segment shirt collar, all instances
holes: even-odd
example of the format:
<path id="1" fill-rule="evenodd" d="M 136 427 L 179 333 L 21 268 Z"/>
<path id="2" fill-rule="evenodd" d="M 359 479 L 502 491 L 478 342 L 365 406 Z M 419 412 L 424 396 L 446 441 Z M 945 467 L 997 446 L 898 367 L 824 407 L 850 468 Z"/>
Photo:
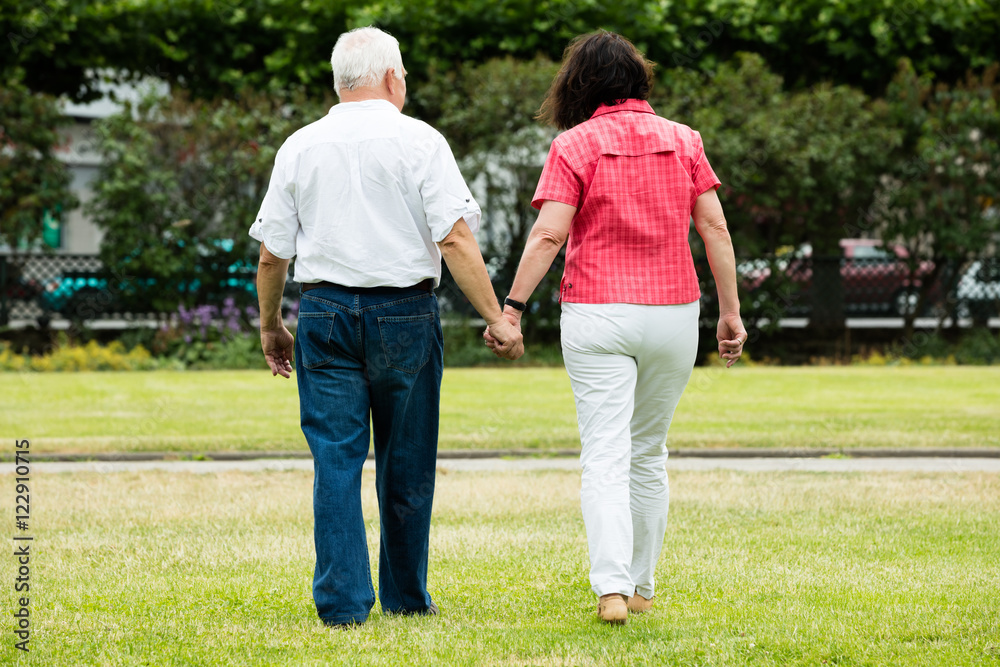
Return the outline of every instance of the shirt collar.
<path id="1" fill-rule="evenodd" d="M 611 105 L 601 104 L 592 114 L 591 118 L 610 113 L 623 112 L 634 112 L 654 114 L 655 113 L 652 108 L 646 100 L 634 99 L 628 99 L 616 105 Z"/>
<path id="2" fill-rule="evenodd" d="M 334 115 L 347 112 L 362 110 L 360 111 L 386 110 L 399 111 L 393 103 L 387 100 L 381 99 L 372 99 L 355 102 L 342 102 L 337 104 L 330 108 L 329 115 Z"/>

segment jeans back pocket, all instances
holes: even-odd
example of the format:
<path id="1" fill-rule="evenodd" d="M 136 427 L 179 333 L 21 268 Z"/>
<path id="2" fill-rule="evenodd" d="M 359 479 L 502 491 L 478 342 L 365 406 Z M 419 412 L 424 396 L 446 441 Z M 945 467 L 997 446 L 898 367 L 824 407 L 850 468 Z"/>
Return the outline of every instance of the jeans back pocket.
<path id="1" fill-rule="evenodd" d="M 307 369 L 314 369 L 334 361 L 335 357 L 333 353 L 332 336 L 336 312 L 305 312 L 299 314 L 296 334 L 302 358 L 303 367 Z"/>
<path id="2" fill-rule="evenodd" d="M 430 358 L 431 342 L 435 333 L 436 313 L 427 313 L 418 315 L 402 316 L 382 316 L 377 318 L 383 350 L 387 367 L 404 372 L 414 374 L 420 371 Z"/>

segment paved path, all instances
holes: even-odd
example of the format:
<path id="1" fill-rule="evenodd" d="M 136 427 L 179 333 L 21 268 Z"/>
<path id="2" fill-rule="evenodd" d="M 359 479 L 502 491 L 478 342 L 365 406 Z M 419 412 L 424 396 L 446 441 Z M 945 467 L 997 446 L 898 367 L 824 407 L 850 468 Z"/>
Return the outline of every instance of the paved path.
<path id="1" fill-rule="evenodd" d="M 668 459 L 667 470 L 712 470 L 721 469 L 754 472 L 776 472 L 791 471 L 814 472 L 940 472 L 947 473 L 980 472 L 1000 473 L 1000 458 L 952 458 L 938 457 L 832 459 L 828 458 L 701 458 L 685 457 Z M 266 459 L 242 461 L 168 461 L 72 462 L 32 462 L 30 468 L 32 473 L 94 472 L 106 473 L 157 470 L 176 472 L 213 473 L 228 471 L 263 471 L 312 470 L 312 459 Z M 541 470 L 579 470 L 578 458 L 522 458 L 518 459 L 439 459 L 438 468 L 450 471 L 518 471 Z M 14 464 L 5 461 L 0 467 L 0 473 L 14 474 Z M 365 469 L 374 469 L 374 462 L 367 461 Z"/>

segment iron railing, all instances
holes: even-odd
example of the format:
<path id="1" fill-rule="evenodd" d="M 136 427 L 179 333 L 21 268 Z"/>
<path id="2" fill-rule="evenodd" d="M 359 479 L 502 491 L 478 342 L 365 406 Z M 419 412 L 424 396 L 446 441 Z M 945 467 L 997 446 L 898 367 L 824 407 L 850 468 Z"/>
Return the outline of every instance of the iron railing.
<path id="1" fill-rule="evenodd" d="M 776 258 L 740 261 L 738 267 L 743 315 L 776 318 L 801 317 L 836 321 L 848 317 L 951 316 L 983 321 L 1000 316 L 1000 258 L 990 257 L 964 262 L 948 262 L 939 267 L 927 261 L 913 267 L 897 260 L 870 258 L 809 257 L 788 259 Z M 121 285 L 94 255 L 0 254 L 0 326 L 16 321 L 37 323 L 52 319 L 87 320 L 145 320 L 164 316 L 140 298 L 121 299 Z M 466 301 L 454 287 L 441 286 L 442 311 L 461 313 Z M 711 317 L 715 291 L 707 266 L 698 268 L 703 280 L 703 315 Z M 253 289 L 251 276 L 237 289 L 244 291 Z M 294 296 L 298 285 L 290 284 L 285 295 Z M 536 293 L 536 301 L 547 297 Z"/>

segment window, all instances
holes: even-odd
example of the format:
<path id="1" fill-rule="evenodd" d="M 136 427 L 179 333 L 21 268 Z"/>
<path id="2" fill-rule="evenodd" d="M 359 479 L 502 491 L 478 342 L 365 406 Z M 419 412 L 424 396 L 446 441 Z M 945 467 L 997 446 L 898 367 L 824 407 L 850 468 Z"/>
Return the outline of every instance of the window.
<path id="1" fill-rule="evenodd" d="M 888 259 L 892 258 L 886 250 L 880 247 L 864 245 L 856 245 L 853 249 L 853 259 Z"/>

